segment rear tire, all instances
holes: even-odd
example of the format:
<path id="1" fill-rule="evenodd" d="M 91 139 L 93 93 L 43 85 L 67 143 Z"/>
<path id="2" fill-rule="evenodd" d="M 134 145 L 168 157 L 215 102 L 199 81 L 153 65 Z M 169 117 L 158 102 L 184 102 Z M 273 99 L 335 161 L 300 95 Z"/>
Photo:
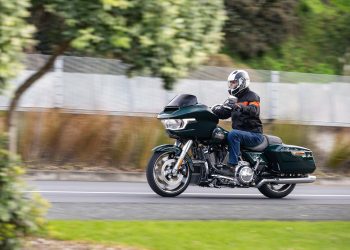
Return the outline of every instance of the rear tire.
<path id="1" fill-rule="evenodd" d="M 282 198 L 290 194 L 294 189 L 296 184 L 279 184 L 267 183 L 258 188 L 258 189 L 263 195 L 269 198 Z"/>
<path id="2" fill-rule="evenodd" d="M 175 165 L 177 161 L 177 157 L 175 157 L 173 152 L 155 152 L 149 161 L 146 173 L 147 180 L 149 185 L 154 192 L 161 196 L 166 197 L 174 197 L 180 194 L 185 191 L 189 184 L 191 179 L 191 172 L 190 167 L 188 163 L 185 158 L 181 167 L 185 170 L 181 172 L 176 176 L 167 173 L 172 170 Z"/>

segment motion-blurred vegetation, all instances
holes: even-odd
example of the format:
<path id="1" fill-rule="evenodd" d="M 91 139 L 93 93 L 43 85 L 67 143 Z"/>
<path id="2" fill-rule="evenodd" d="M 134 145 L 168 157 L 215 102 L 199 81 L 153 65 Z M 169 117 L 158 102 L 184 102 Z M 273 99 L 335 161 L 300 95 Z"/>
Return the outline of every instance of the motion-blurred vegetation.
<path id="1" fill-rule="evenodd" d="M 117 171 L 119 170 L 136 171 L 144 170 L 150 157 L 152 148 L 161 144 L 173 144 L 173 140 L 168 137 L 162 124 L 156 118 L 148 117 L 117 116 L 98 114 L 91 115 L 63 113 L 57 110 L 49 112 L 22 112 L 20 116 L 19 141 L 19 151 L 28 167 L 36 169 L 71 169 Z M 329 132 L 327 128 L 321 128 L 309 126 L 290 124 L 273 124 L 265 123 L 263 132 L 281 137 L 286 144 L 299 145 L 312 149 L 315 155 L 318 168 L 327 170 L 329 162 L 334 156 L 339 160 L 335 163 L 343 164 L 344 160 L 338 159 L 340 155 L 347 158 L 342 149 L 347 149 L 346 142 L 339 144 L 335 144 L 334 148 L 329 148 L 328 152 L 334 152 L 330 158 L 313 142 L 313 136 L 318 133 Z M 332 134 L 339 137 L 346 138 L 349 130 L 335 132 L 331 129 Z M 231 129 L 231 121 L 221 121 L 220 125 L 227 130 Z"/>
<path id="2" fill-rule="evenodd" d="M 224 27 L 225 39 L 226 37 L 225 44 L 229 50 L 238 54 L 243 58 L 252 58 L 261 56 L 268 51 L 272 49 L 288 38 L 295 31 L 298 21 L 296 9 L 298 1 L 294 0 L 272 0 L 263 1 L 247 0 L 225 0 L 225 4 L 228 17 Z"/>
<path id="3" fill-rule="evenodd" d="M 245 0 L 225 0 L 228 18 L 224 29 L 226 37 L 224 51 L 230 55 L 236 60 L 257 69 L 261 69 L 331 74 L 342 74 L 344 64 L 350 64 L 346 59 L 345 54 L 350 48 L 350 1 L 342 0 L 267 0 L 263 1 Z"/>
<path id="4" fill-rule="evenodd" d="M 329 156 L 328 160 L 326 164 L 332 168 L 343 169 L 347 171 L 350 171 L 350 137 L 349 133 L 343 132 L 344 133 L 339 133 L 339 134 L 336 139 L 337 142 L 335 146 L 332 150 Z"/>
<path id="5" fill-rule="evenodd" d="M 42 112 L 36 113 L 28 112 L 22 113 L 19 132 L 19 151 L 23 158 L 29 165 L 40 166 L 59 166 L 60 170 L 66 167 L 83 168 L 89 166 L 93 169 L 95 167 L 101 167 L 128 170 L 130 171 L 144 169 L 148 161 L 152 148 L 159 144 L 171 142 L 161 124 L 156 118 L 101 115 L 85 115 L 61 113 L 58 111 L 53 112 Z"/>

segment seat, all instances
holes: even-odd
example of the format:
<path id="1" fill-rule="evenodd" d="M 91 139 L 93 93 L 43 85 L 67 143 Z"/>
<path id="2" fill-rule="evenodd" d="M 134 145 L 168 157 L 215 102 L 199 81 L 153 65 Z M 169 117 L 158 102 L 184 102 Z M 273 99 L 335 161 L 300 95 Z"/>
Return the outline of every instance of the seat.
<path id="1" fill-rule="evenodd" d="M 256 151 L 260 152 L 265 150 L 269 145 L 282 144 L 282 139 L 276 136 L 268 135 L 264 135 L 264 139 L 262 143 L 254 147 L 244 147 L 244 148 L 252 151 Z"/>

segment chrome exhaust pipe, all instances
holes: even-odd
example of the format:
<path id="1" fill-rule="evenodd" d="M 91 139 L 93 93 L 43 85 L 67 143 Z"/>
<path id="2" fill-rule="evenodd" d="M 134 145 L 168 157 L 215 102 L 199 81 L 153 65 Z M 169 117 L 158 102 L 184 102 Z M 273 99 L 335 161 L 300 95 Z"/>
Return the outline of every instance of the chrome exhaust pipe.
<path id="1" fill-rule="evenodd" d="M 309 177 L 295 178 L 283 178 L 265 179 L 262 180 L 254 187 L 259 188 L 264 184 L 268 183 L 281 184 L 289 184 L 306 183 L 311 183 L 315 182 L 316 178 L 316 176 L 307 176 Z"/>
<path id="2" fill-rule="evenodd" d="M 236 181 L 234 180 L 236 179 L 232 178 L 226 176 L 220 175 L 213 174 L 215 175 L 211 175 L 212 177 L 224 179 L 232 181 Z"/>

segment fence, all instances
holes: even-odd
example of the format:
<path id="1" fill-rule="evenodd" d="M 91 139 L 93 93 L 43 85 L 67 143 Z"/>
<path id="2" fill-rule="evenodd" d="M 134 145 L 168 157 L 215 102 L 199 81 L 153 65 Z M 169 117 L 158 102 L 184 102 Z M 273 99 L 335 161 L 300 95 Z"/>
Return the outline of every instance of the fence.
<path id="1" fill-rule="evenodd" d="M 203 66 L 184 79 L 180 79 L 172 91 L 163 90 L 161 79 L 145 75 L 132 78 L 125 77 L 126 65 L 117 60 L 79 57 L 63 56 L 56 61 L 54 68 L 25 93 L 19 104 L 19 109 L 25 110 L 36 108 L 61 108 L 70 112 L 85 113 L 104 112 L 110 114 L 120 114 L 153 116 L 160 111 L 177 93 L 191 93 L 198 97 L 199 102 L 212 106 L 217 103 L 222 103 L 227 97 L 227 87 L 225 79 L 233 68 Z M 263 119 L 274 119 L 300 123 L 335 126 L 350 126 L 350 113 L 346 105 L 350 102 L 350 77 L 329 75 L 253 70 L 248 70 L 252 80 L 251 88 L 261 96 L 261 115 Z M 7 109 L 11 92 L 27 77 L 40 67 L 48 57 L 41 55 L 28 55 L 25 62 L 27 68 L 14 81 L 9 91 L 0 97 L 0 108 Z"/>

